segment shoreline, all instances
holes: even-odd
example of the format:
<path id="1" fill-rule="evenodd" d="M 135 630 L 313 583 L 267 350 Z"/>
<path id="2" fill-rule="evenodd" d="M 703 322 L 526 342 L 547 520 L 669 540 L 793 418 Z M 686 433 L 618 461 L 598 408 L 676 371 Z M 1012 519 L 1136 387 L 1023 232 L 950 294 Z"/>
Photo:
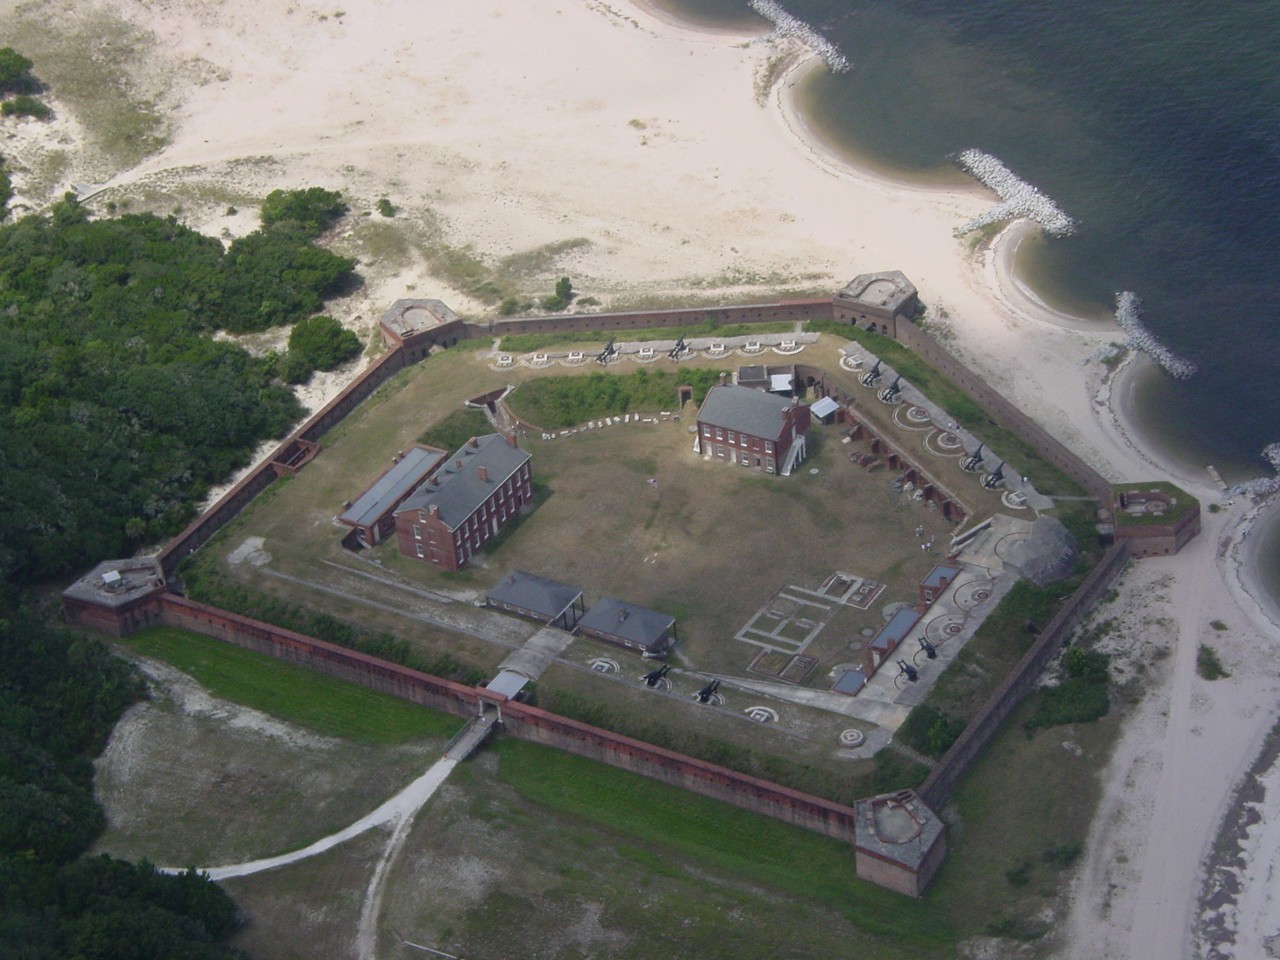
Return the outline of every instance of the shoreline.
<path id="1" fill-rule="evenodd" d="M 998 201 L 984 185 L 922 184 L 852 162 L 831 149 L 805 122 L 797 90 L 821 59 L 790 40 L 691 25 L 638 0 L 622 9 L 481 0 L 476 8 L 419 7 L 408 0 L 334 17 L 315 8 L 226 0 L 215 8 L 185 0 L 155 8 L 129 0 L 106 0 L 108 7 L 156 37 L 157 67 L 199 58 L 221 70 L 216 81 L 181 87 L 171 144 L 109 180 L 124 192 L 160 186 L 159 211 L 184 195 L 164 182 L 222 186 L 245 197 L 311 184 L 340 188 L 352 199 L 353 214 L 330 243 L 358 253 L 369 282 L 351 302 L 332 305 L 340 321 L 366 332 L 396 296 L 436 296 L 460 310 L 475 302 L 425 250 L 429 241 L 501 261 L 581 237 L 586 243 L 530 272 L 521 291 L 531 295 L 563 273 L 591 296 L 663 296 L 682 289 L 715 294 L 737 282 L 766 291 L 805 283 L 836 288 L 856 273 L 901 268 L 929 304 L 929 321 L 960 359 L 1112 480 L 1137 480 L 1168 473 L 1208 504 L 1222 499 L 1207 474 L 1196 478 L 1168 460 L 1135 421 L 1130 397 L 1145 357 L 1131 359 L 1114 375 L 1088 358 L 1102 343 L 1125 339 L 1118 326 L 1052 309 L 1016 274 L 1016 248 L 1035 226 L 1013 220 L 986 242 L 968 243 L 952 231 Z M 1099 859 L 1102 881 L 1079 888 L 1071 945 L 1082 956 L 1180 956 L 1183 930 L 1167 920 L 1198 896 L 1201 863 L 1233 787 L 1255 758 L 1243 755 L 1277 700 L 1265 682 L 1280 630 L 1280 605 L 1257 602 L 1260 517 L 1280 523 L 1280 502 L 1259 508 L 1239 497 L 1236 504 L 1204 517 L 1204 533 L 1176 557 L 1143 561 L 1141 583 L 1169 580 L 1162 608 L 1173 643 L 1166 681 L 1152 687 L 1151 701 L 1169 700 L 1167 716 L 1153 708 L 1127 725 L 1116 755 L 1143 759 L 1141 776 L 1108 767 L 1104 800 L 1152 812 L 1121 841 L 1091 843 L 1085 856 Z M 359 231 L 382 223 L 359 214 L 383 195 L 403 211 L 392 224 L 415 242 L 389 255 L 366 243 Z M 1195 680 L 1195 647 L 1207 637 L 1220 646 L 1236 680 L 1206 685 Z M 189 222 L 241 231 L 223 215 L 228 200 L 189 204 Z M 1135 880 L 1111 894 L 1104 869 L 1120 850 L 1132 857 Z M 773 57 L 802 50 L 759 97 Z M 368 362 L 363 358 L 324 385 L 335 393 Z M 1220 746 L 1208 755 L 1192 753 L 1203 726 Z M 1214 617 L 1232 624 L 1225 634 L 1209 632 Z M 547 58 L 552 42 L 573 54 Z M 73 161 L 66 179 L 84 179 Z"/>

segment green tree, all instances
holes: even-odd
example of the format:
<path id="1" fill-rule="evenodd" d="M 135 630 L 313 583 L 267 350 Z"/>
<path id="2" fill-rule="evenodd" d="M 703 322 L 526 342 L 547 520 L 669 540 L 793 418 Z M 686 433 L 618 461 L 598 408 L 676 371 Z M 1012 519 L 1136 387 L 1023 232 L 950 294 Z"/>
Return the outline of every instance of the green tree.
<path id="1" fill-rule="evenodd" d="M 10 91 L 19 92 L 30 89 L 34 86 L 34 80 L 31 76 L 30 71 L 33 65 L 32 61 L 18 53 L 11 47 L 0 48 L 0 91 Z"/>
<path id="2" fill-rule="evenodd" d="M 351 331 L 344 328 L 332 317 L 320 315 L 299 321 L 293 328 L 290 335 L 288 352 L 284 360 L 283 377 L 288 383 L 302 383 L 307 381 L 314 370 L 330 370 L 360 353 L 361 345 L 357 336 Z"/>
<path id="3" fill-rule="evenodd" d="M 266 196 L 261 209 L 261 220 L 264 227 L 271 227 L 282 224 L 296 227 L 309 239 L 313 239 L 349 210 L 340 193 L 317 187 L 295 190 L 274 190 Z"/>

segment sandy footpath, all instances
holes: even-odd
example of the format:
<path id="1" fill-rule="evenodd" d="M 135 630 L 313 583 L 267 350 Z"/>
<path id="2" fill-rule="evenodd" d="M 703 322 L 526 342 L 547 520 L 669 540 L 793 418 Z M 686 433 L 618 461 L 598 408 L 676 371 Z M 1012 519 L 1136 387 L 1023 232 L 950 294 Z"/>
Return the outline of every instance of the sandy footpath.
<path id="1" fill-rule="evenodd" d="M 953 350 L 1112 480 L 1140 479 L 1175 472 L 1139 444 L 1123 413 L 1132 370 L 1112 379 L 1087 357 L 1122 334 L 1106 319 L 1066 317 L 1044 305 L 1012 275 L 1013 250 L 1028 228 L 1016 223 L 977 249 L 952 232 L 995 202 L 987 191 L 899 184 L 849 166 L 814 143 L 792 101 L 805 69 L 823 69 L 792 42 L 689 29 L 624 1 L 383 0 L 342 7 L 303 0 L 105 0 L 91 9 L 131 21 L 151 40 L 146 87 L 166 86 L 174 103 L 169 144 L 133 168 L 106 171 L 74 155 L 43 201 L 76 183 L 94 182 L 102 198 L 181 197 L 185 221 L 216 236 L 237 237 L 256 225 L 247 200 L 232 214 L 225 196 L 256 198 L 277 187 L 324 186 L 344 191 L 354 212 L 329 243 L 360 256 L 364 288 L 331 311 L 367 336 L 381 311 L 399 296 L 437 296 L 466 314 L 482 308 L 431 271 L 423 238 L 470 251 L 488 263 L 557 243 L 570 249 L 541 261 L 527 293 L 548 292 L 559 274 L 602 302 L 655 295 L 830 290 L 861 272 L 898 268 L 910 276 Z M 1224 816 L 1276 716 L 1278 629 L 1253 599 L 1257 587 L 1241 580 L 1240 542 L 1254 507 L 1243 499 L 1205 516 L 1205 533 L 1178 557 L 1145 562 L 1125 581 L 1137 600 L 1157 606 L 1173 652 L 1124 735 L 1107 774 L 1103 805 L 1073 891 L 1065 956 L 1093 959 L 1192 956 L 1203 865 Z M 1244 888 L 1230 920 L 1242 956 L 1259 957 L 1263 940 L 1280 932 L 1280 911 L 1269 889 L 1280 840 L 1274 825 L 1248 834 Z M 362 216 L 384 195 L 400 209 L 390 223 L 412 241 L 399 247 L 371 245 L 361 228 L 379 220 Z M 1210 684 L 1195 674 L 1196 649 L 1211 642 L 1233 676 Z M 1206 472 L 1176 477 L 1207 505 L 1223 499 Z M 1264 825 L 1280 822 L 1280 787 L 1272 775 L 1258 805 Z M 354 368 L 321 381 L 307 401 L 317 406 L 354 373 Z M 10 137 L 3 151 L 21 161 L 26 140 Z M 46 7 L 0 1 L 0 14 Z M 56 129 L 63 139 L 76 129 L 70 117 Z M 60 18 L 89 15 L 60 5 Z"/>

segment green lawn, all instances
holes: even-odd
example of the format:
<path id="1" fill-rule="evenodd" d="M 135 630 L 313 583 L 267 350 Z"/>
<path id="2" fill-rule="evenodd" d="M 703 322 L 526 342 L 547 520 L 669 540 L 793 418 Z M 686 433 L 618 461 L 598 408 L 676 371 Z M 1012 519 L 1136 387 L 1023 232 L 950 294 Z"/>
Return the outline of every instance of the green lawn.
<path id="1" fill-rule="evenodd" d="M 211 638 L 170 627 L 152 627 L 125 638 L 120 642 L 140 655 L 164 661 L 192 677 L 216 696 L 309 728 L 321 734 L 373 744 L 400 743 L 422 738 L 450 736 L 462 726 L 461 719 Z"/>
<path id="2" fill-rule="evenodd" d="M 661 868 L 664 847 L 692 860 L 711 874 L 728 875 L 793 896 L 814 900 L 841 911 L 864 933 L 877 938 L 879 945 L 908 949 L 875 955 L 926 957 L 947 956 L 957 933 L 936 901 L 914 901 L 856 878 L 852 846 L 730 805 L 554 749 L 504 738 L 496 742 L 501 778 L 527 799 L 564 815 L 589 821 L 636 840 L 649 868 Z"/>

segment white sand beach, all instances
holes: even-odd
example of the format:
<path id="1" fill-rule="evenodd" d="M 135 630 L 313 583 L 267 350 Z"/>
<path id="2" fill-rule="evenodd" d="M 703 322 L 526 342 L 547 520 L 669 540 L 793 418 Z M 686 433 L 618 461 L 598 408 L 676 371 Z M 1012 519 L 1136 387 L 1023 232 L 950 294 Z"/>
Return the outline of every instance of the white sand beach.
<path id="1" fill-rule="evenodd" d="M 146 89 L 164 88 L 172 119 L 167 146 L 125 170 L 69 147 L 66 167 L 40 196 L 25 193 L 20 164 L 40 146 L 29 129 L 0 150 L 16 161 L 19 199 L 36 208 L 75 184 L 94 183 L 97 197 L 160 208 L 181 201 L 183 220 L 212 235 L 237 236 L 256 226 L 250 200 L 274 189 L 318 185 L 344 191 L 354 210 L 332 245 L 360 257 L 365 287 L 332 311 L 366 336 L 385 307 L 400 296 L 437 296 L 464 314 L 483 310 L 432 267 L 429 244 L 468 248 L 487 262 L 556 244 L 567 251 L 546 258 L 541 281 L 546 293 L 563 273 L 580 293 L 608 303 L 693 292 L 699 296 L 835 289 L 858 273 L 898 268 L 913 281 L 953 350 L 1113 481 L 1174 475 L 1139 439 L 1124 416 L 1127 371 L 1110 382 L 1101 364 L 1081 362 L 1122 333 L 1106 319 L 1065 317 L 1040 301 L 1011 275 L 1012 251 L 1029 226 L 1016 223 L 976 249 L 952 231 L 996 202 L 984 188 L 946 189 L 900 183 L 854 168 L 813 141 L 792 96 L 804 70 L 824 68 L 795 42 L 692 29 L 622 0 L 478 0 L 426 4 L 401 0 L 323 6 L 313 0 L 104 0 L 92 9 L 57 5 L 61 17 L 123 17 L 149 39 Z M 1255 509 L 1244 497 L 1228 505 L 1207 472 L 1183 472 L 1174 479 L 1219 511 L 1204 513 L 1204 533 L 1176 558 L 1142 561 L 1125 578 L 1125 602 L 1158 607 L 1172 642 L 1111 761 L 1100 813 L 1074 886 L 1064 956 L 1087 960 L 1192 957 L 1204 863 L 1235 791 L 1274 722 L 1280 689 L 1274 657 L 1280 628 L 1265 616 L 1238 547 Z M 1264 939 L 1280 934 L 1280 905 L 1263 892 L 1280 848 L 1275 827 L 1249 835 L 1253 854 L 1233 922 L 1236 956 L 1263 957 Z M 369 231 L 381 218 L 364 215 L 384 195 L 400 210 L 391 222 L 410 242 L 374 245 Z M 1195 675 L 1196 647 L 1210 638 L 1232 676 L 1210 684 Z M 1273 789 L 1264 802 L 1264 824 L 1280 822 L 1280 798 Z M 317 405 L 342 382 L 331 376 L 309 401 Z M 48 6 L 0 2 L 7 16 Z"/>

